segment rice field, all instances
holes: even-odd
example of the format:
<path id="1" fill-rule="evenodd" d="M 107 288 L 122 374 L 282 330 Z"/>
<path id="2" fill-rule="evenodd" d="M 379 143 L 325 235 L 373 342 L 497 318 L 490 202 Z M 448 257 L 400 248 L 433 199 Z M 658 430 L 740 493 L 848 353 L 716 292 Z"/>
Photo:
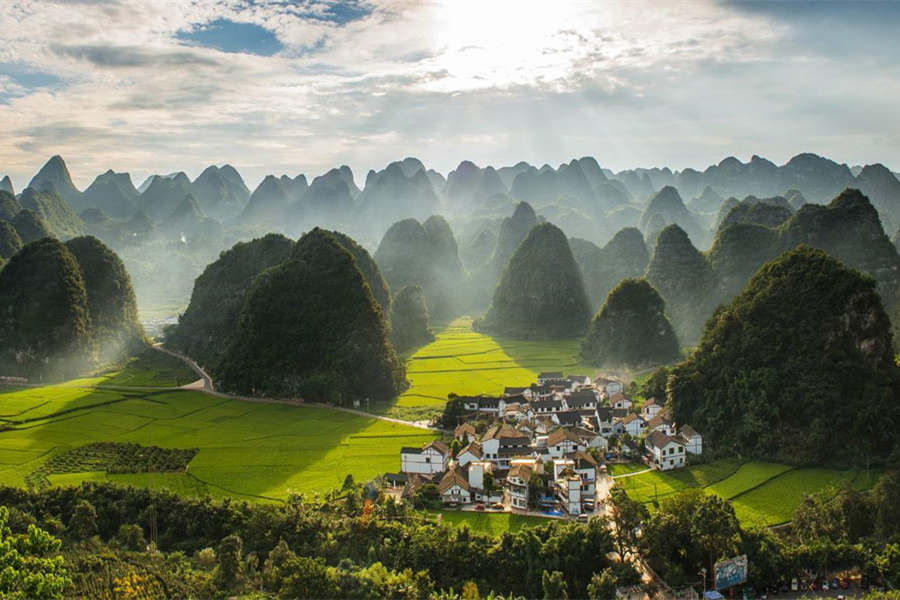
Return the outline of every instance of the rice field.
<path id="1" fill-rule="evenodd" d="M 618 479 L 617 484 L 624 488 L 630 497 L 646 504 L 653 511 L 654 503 L 685 489 L 699 488 L 728 500 L 732 505 L 738 518 L 744 526 L 770 526 L 788 522 L 805 495 L 817 492 L 835 490 L 846 480 L 860 489 L 868 489 L 876 483 L 879 473 L 873 472 L 867 475 L 861 471 L 818 468 L 797 468 L 781 464 L 756 461 L 741 464 L 734 460 L 720 460 L 667 472 L 654 471 Z M 616 470 L 613 475 L 619 475 L 620 471 Z"/>
<path id="2" fill-rule="evenodd" d="M 473 331 L 471 318 L 465 317 L 454 321 L 437 333 L 435 341 L 419 349 L 407 358 L 407 378 L 412 386 L 394 402 L 374 409 L 390 416 L 412 420 L 423 420 L 439 415 L 451 393 L 459 395 L 500 394 L 505 386 L 526 386 L 534 382 L 540 371 L 562 371 L 565 375 L 578 373 L 593 374 L 593 368 L 579 364 L 577 358 L 580 341 L 576 339 L 535 341 L 503 340 Z"/>
<path id="3" fill-rule="evenodd" d="M 421 446 L 435 436 L 429 431 L 320 407 L 252 403 L 215 397 L 196 392 L 167 390 L 131 391 L 102 387 L 124 381 L 163 388 L 183 380 L 177 372 L 152 374 L 154 366 L 138 361 L 121 372 L 55 385 L 22 389 L 0 386 L 0 485 L 25 486 L 25 477 L 45 464 L 51 457 L 95 441 L 133 442 L 148 446 L 199 450 L 184 473 L 146 473 L 114 474 L 98 471 L 79 473 L 51 473 L 47 478 L 53 486 L 86 481 L 105 481 L 154 488 L 166 488 L 185 494 L 279 500 L 292 491 L 313 495 L 340 487 L 348 473 L 361 482 L 386 472 L 399 470 L 399 449 L 403 446 Z"/>

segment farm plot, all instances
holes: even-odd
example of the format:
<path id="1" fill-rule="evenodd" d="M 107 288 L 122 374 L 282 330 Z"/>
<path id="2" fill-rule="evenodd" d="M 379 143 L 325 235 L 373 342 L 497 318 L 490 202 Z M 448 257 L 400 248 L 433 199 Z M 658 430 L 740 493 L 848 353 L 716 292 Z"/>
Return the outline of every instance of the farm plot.
<path id="1" fill-rule="evenodd" d="M 467 525 L 471 530 L 496 536 L 508 531 L 515 532 L 524 527 L 531 527 L 548 524 L 551 520 L 540 517 L 507 513 L 476 512 L 468 511 L 441 511 L 442 522 L 456 526 Z"/>
<path id="2" fill-rule="evenodd" d="M 28 474 L 40 471 L 51 485 L 103 480 L 157 488 L 168 488 L 182 493 L 283 500 L 291 490 L 309 495 L 340 487 L 348 472 L 359 482 L 399 468 L 399 449 L 403 446 L 421 446 L 435 436 L 431 432 L 319 407 L 253 403 L 224 399 L 188 391 L 126 392 L 96 387 L 108 379 L 98 378 L 51 386 L 21 390 L 0 388 L 0 406 L 6 426 L 0 433 L 0 485 L 25 486 Z M 130 443 L 172 450 L 198 450 L 183 473 L 114 473 L 123 470 L 102 462 L 72 466 L 72 460 L 53 459 L 86 445 L 103 442 Z M 82 467 L 85 472 L 60 472 Z M 164 381 L 146 376 L 143 382 Z M 67 468 L 52 468 L 54 463 Z"/>
<path id="3" fill-rule="evenodd" d="M 538 373 L 545 370 L 555 370 L 570 374 L 581 371 L 591 375 L 593 368 L 578 365 L 577 359 L 579 340 L 529 341 L 508 341 L 496 339 L 472 330 L 470 318 L 459 318 L 436 335 L 435 341 L 419 349 L 407 361 L 407 377 L 412 386 L 394 402 L 374 409 L 394 417 L 416 420 L 431 418 L 441 413 L 450 393 L 459 395 L 500 394 L 505 386 L 526 386 L 535 381 Z"/>
<path id="4" fill-rule="evenodd" d="M 693 466 L 682 469 L 664 472 L 660 471 L 653 471 L 615 480 L 617 484 L 623 488 L 632 499 L 645 503 L 649 503 L 660 500 L 679 491 L 689 488 L 704 487 L 726 478 L 739 469 L 737 461 L 726 459 Z"/>

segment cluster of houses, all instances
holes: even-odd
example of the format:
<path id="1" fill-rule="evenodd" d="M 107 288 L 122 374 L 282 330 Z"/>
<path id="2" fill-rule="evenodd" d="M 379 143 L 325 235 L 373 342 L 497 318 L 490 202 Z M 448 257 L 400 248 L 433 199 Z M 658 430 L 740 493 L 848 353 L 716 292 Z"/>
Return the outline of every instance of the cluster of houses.
<path id="1" fill-rule="evenodd" d="M 623 455 L 636 458 L 643 454 L 645 461 L 654 468 L 669 470 L 685 466 L 688 454 L 702 454 L 702 438 L 690 425 L 677 426 L 668 410 L 651 398 L 638 411 L 625 393 L 623 382 L 615 378 L 572 375 L 564 378 L 561 372 L 540 373 L 537 383 L 527 387 L 506 387 L 501 397 L 483 395 L 459 399 L 467 414 L 466 420 L 455 429 L 453 446 L 458 449 L 454 456 L 450 444 L 435 440 L 420 448 L 405 447 L 401 451 L 401 473 L 388 476 L 391 483 L 404 486 L 403 495 L 410 497 L 425 483 L 435 483 L 442 501 L 448 505 L 491 504 L 522 511 L 532 508 L 557 508 L 571 515 L 580 515 L 594 510 L 597 475 L 606 468 L 601 465 L 604 456 L 611 459 L 618 455 L 608 453 L 610 438 L 627 441 L 621 445 Z"/>

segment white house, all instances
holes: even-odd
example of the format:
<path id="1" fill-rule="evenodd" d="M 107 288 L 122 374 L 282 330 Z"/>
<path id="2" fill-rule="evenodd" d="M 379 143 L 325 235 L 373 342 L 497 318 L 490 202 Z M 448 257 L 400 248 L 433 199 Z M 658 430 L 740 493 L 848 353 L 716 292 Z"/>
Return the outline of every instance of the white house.
<path id="1" fill-rule="evenodd" d="M 585 389 L 572 392 L 564 397 L 565 404 L 569 410 L 576 410 L 595 409 L 598 404 L 596 393 L 590 389 Z"/>
<path id="2" fill-rule="evenodd" d="M 481 461 L 483 458 L 482 446 L 477 442 L 472 442 L 459 451 L 456 458 L 458 466 L 463 467 L 474 461 Z"/>
<path id="3" fill-rule="evenodd" d="M 554 458 L 561 458 L 565 455 L 586 450 L 586 443 L 576 434 L 571 430 L 564 428 L 560 428 L 553 431 L 547 436 L 545 452 L 547 456 Z"/>
<path id="4" fill-rule="evenodd" d="M 529 497 L 528 486 L 532 473 L 540 472 L 540 463 L 534 459 L 513 459 L 504 484 L 505 492 L 505 501 L 507 505 L 514 509 L 527 510 Z"/>
<path id="5" fill-rule="evenodd" d="M 615 409 L 630 409 L 633 403 L 630 399 L 625 396 L 621 391 L 614 394 L 610 395 L 609 400 L 611 407 Z"/>
<path id="6" fill-rule="evenodd" d="M 560 476 L 556 481 L 557 495 L 565 510 L 571 515 L 579 515 L 583 512 L 582 503 L 582 485 L 580 477 L 574 474 Z M 572 473 L 570 470 L 565 473 Z"/>
<path id="7" fill-rule="evenodd" d="M 607 397 L 610 397 L 616 394 L 624 391 L 624 384 L 617 379 L 600 376 L 595 379 L 594 382 L 597 387 L 602 390 Z"/>
<path id="8" fill-rule="evenodd" d="M 647 422 L 654 417 L 662 410 L 662 406 L 658 404 L 655 398 L 651 398 L 644 405 L 641 410 L 641 415 Z"/>
<path id="9" fill-rule="evenodd" d="M 467 478 L 474 501 L 492 503 L 501 502 L 503 498 L 503 490 L 499 486 L 487 491 L 485 485 L 485 475 L 493 472 L 493 464 L 485 461 L 475 461 L 468 464 Z"/>
<path id="10" fill-rule="evenodd" d="M 542 399 L 534 400 L 529 403 L 529 413 L 533 416 L 551 414 L 563 411 L 565 407 L 560 399 L 552 398 Z"/>
<path id="11" fill-rule="evenodd" d="M 564 378 L 562 372 L 543 372 L 538 375 L 537 383 L 542 386 L 549 385 L 567 385 L 569 384 L 568 380 Z"/>
<path id="12" fill-rule="evenodd" d="M 676 435 L 676 428 L 674 420 L 669 415 L 668 411 L 663 410 L 647 422 L 646 431 L 659 431 L 671 437 Z"/>
<path id="13" fill-rule="evenodd" d="M 646 426 L 646 423 L 641 416 L 631 413 L 621 419 L 622 429 L 633 437 L 637 437 L 643 433 Z"/>
<path id="14" fill-rule="evenodd" d="M 401 473 L 435 474 L 442 472 L 447 469 L 450 454 L 449 449 L 443 442 L 436 440 L 421 448 L 402 447 L 401 452 Z"/>
<path id="15" fill-rule="evenodd" d="M 582 484 L 582 500 L 593 500 L 596 492 L 596 480 L 598 463 L 588 452 L 576 452 L 573 460 L 574 464 L 574 472 L 581 478 Z"/>
<path id="16" fill-rule="evenodd" d="M 660 470 L 664 471 L 683 467 L 686 463 L 686 457 L 685 446 L 679 438 L 668 436 L 658 431 L 654 431 L 646 437 L 644 443 L 645 447 L 650 453 L 652 461 Z"/>
<path id="17" fill-rule="evenodd" d="M 688 424 L 681 427 L 680 436 L 683 440 L 685 445 L 685 450 L 689 453 L 697 455 L 701 455 L 703 450 L 702 441 L 702 436 Z"/>
<path id="18" fill-rule="evenodd" d="M 590 377 L 585 375 L 569 375 L 567 379 L 570 385 L 570 389 L 574 391 L 582 387 L 591 386 L 592 382 Z"/>
<path id="19" fill-rule="evenodd" d="M 461 443 L 466 444 L 473 442 L 477 437 L 477 433 L 475 428 L 470 422 L 465 422 L 456 427 L 454 434 L 455 439 L 459 440 Z"/>
<path id="20" fill-rule="evenodd" d="M 472 502 L 472 495 L 470 486 L 465 473 L 460 469 L 454 468 L 447 471 L 438 484 L 438 491 L 442 499 L 445 504 L 468 504 Z"/>
<path id="21" fill-rule="evenodd" d="M 461 399 L 465 410 L 472 412 L 497 416 L 502 415 L 505 404 L 504 398 L 499 398 L 487 396 L 475 396 L 473 397 L 462 397 Z"/>

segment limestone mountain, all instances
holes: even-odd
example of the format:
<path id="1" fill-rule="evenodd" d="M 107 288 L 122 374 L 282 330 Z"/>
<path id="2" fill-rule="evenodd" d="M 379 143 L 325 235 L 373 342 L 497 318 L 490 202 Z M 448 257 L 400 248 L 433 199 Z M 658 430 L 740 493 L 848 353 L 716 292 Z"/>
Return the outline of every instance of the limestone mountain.
<path id="1" fill-rule="evenodd" d="M 140 348 L 145 343 L 143 330 L 139 322 L 135 295 L 129 275 L 121 259 L 111 250 L 96 238 L 87 236 L 70 239 L 65 244 L 81 268 L 86 292 L 91 334 L 98 351 L 98 358 L 101 364 L 118 361 Z"/>
<path id="2" fill-rule="evenodd" d="M 484 227 L 471 236 L 466 243 L 461 244 L 459 250 L 460 258 L 464 266 L 471 270 L 484 268 L 492 255 L 497 244 L 498 236 L 497 230 L 493 227 Z"/>
<path id="3" fill-rule="evenodd" d="M 679 357 L 679 346 L 674 330 L 665 313 L 665 304 L 659 294 L 646 280 L 629 278 L 622 281 L 609 293 L 601 309 L 593 319 L 586 337 L 582 342 L 580 354 L 582 360 L 596 366 L 638 368 L 671 362 Z"/>
<path id="4" fill-rule="evenodd" d="M 47 191 L 39 192 L 32 188 L 26 188 L 20 196 L 18 201 L 22 208 L 30 210 L 41 217 L 55 236 L 63 239 L 83 234 L 83 222 L 72 210 L 63 198 L 54 191 Z"/>
<path id="5" fill-rule="evenodd" d="M 5 220 L 10 220 L 23 209 L 12 193 L 4 190 L 0 190 L 0 219 Z"/>
<path id="6" fill-rule="evenodd" d="M 600 248 L 592 244 L 587 245 L 582 242 L 577 243 L 581 251 L 576 251 L 576 244 L 571 244 L 577 261 L 583 274 L 587 293 L 593 307 L 600 307 L 605 301 L 609 292 L 625 279 L 641 277 L 649 264 L 649 254 L 642 235 L 638 228 L 628 227 L 617 232 L 605 246 Z"/>
<path id="7" fill-rule="evenodd" d="M 877 280 L 877 287 L 885 306 L 893 307 L 898 298 L 897 292 L 900 285 L 900 257 L 884 231 L 878 213 L 866 197 L 858 190 L 848 189 L 841 193 L 826 206 L 808 204 L 800 209 L 794 216 L 779 227 L 780 251 L 787 251 L 801 244 L 807 244 L 825 251 L 848 266 L 869 274 Z"/>
<path id="8" fill-rule="evenodd" d="M 519 202 L 516 206 L 512 215 L 504 219 L 501 223 L 496 243 L 488 265 L 490 290 L 492 290 L 515 251 L 528 234 L 538 223 L 538 219 L 532 206 L 526 202 Z"/>
<path id="9" fill-rule="evenodd" d="M 866 195 L 879 214 L 885 231 L 893 231 L 900 226 L 900 182 L 889 169 L 880 163 L 865 166 L 858 175 L 853 185 Z"/>
<path id="10" fill-rule="evenodd" d="M 344 166 L 339 169 L 333 169 L 313 179 L 300 205 L 300 210 L 299 214 L 309 222 L 317 222 L 321 221 L 331 223 L 347 221 L 352 212 L 355 198 L 359 195 L 359 191 L 356 187 L 349 167 Z"/>
<path id="11" fill-rule="evenodd" d="M 283 180 L 273 175 L 267 175 L 253 192 L 240 218 L 241 222 L 246 225 L 257 225 L 265 228 L 270 227 L 282 228 L 288 208 L 297 200 L 285 184 Z"/>
<path id="12" fill-rule="evenodd" d="M 785 198 L 781 197 L 759 199 L 753 196 L 749 196 L 729 209 L 719 222 L 718 229 L 737 223 L 746 223 L 762 225 L 768 227 L 777 227 L 790 218 L 794 212 Z"/>
<path id="13" fill-rule="evenodd" d="M 55 237 L 46 221 L 38 214 L 31 210 L 27 209 L 23 209 L 16 214 L 10 222 L 15 228 L 25 245 L 26 244 L 47 237 Z"/>
<path id="14" fill-rule="evenodd" d="M 692 200 L 688 204 L 688 208 L 697 213 L 716 213 L 721 205 L 724 199 L 721 195 L 716 192 L 712 187 L 707 185 L 705 186 L 700 195 Z"/>
<path id="15" fill-rule="evenodd" d="M 188 195 L 192 194 L 192 185 L 189 179 L 182 171 L 172 176 L 167 177 L 157 176 L 153 178 L 150 184 L 141 195 L 138 204 L 139 209 L 156 221 L 162 221 L 176 210 Z"/>
<path id="16" fill-rule="evenodd" d="M 55 192 L 77 212 L 89 207 L 83 205 L 82 193 L 75 187 L 65 162 L 60 155 L 53 155 L 48 161 L 32 179 L 27 187 L 31 188 L 39 192 Z"/>
<path id="17" fill-rule="evenodd" d="M 369 252 L 348 235 L 338 231 L 330 231 L 331 235 L 354 257 L 369 286 L 373 296 L 380 309 L 386 321 L 391 322 L 391 293 L 387 283 Z"/>
<path id="18" fill-rule="evenodd" d="M 90 314 L 86 289 L 81 268 L 76 259 L 64 244 L 55 239 L 47 238 L 26 245 L 12 257 L 0 274 L 0 370 L 6 374 L 24 376 L 29 378 L 71 376 L 81 373 L 94 360 L 94 346 L 90 330 Z"/>
<path id="19" fill-rule="evenodd" d="M 799 210 L 802 206 L 808 203 L 806 199 L 800 191 L 795 189 L 791 189 L 786 192 L 784 196 L 788 201 L 795 212 Z"/>
<path id="20" fill-rule="evenodd" d="M 696 342 L 707 318 L 711 315 L 721 293 L 718 280 L 706 258 L 692 244 L 686 232 L 677 225 L 673 224 L 663 229 L 659 236 L 644 277 L 662 296 L 681 344 L 691 345 Z"/>
<path id="21" fill-rule="evenodd" d="M 306 176 L 302 174 L 299 174 L 292 178 L 287 175 L 282 175 L 280 179 L 285 187 L 290 197 L 296 202 L 302 201 L 306 195 L 310 187 L 307 180 Z"/>
<path id="22" fill-rule="evenodd" d="M 456 169 L 448 174 L 446 186 L 446 195 L 448 200 L 455 208 L 464 209 L 473 209 L 495 194 L 505 195 L 508 191 L 506 186 L 495 169 L 490 166 L 483 169 L 468 160 L 461 162 Z"/>
<path id="23" fill-rule="evenodd" d="M 676 223 L 690 238 L 693 243 L 698 246 L 703 246 L 707 240 L 707 235 L 697 219 L 685 206 L 677 190 L 672 186 L 666 186 L 651 197 L 647 207 L 641 217 L 640 229 L 648 239 L 652 239 L 661 229 L 659 225 L 665 226 Z"/>
<path id="24" fill-rule="evenodd" d="M 220 222 L 204 214 L 193 195 L 187 195 L 178 206 L 160 225 L 161 230 L 167 232 L 169 236 L 187 241 L 195 241 L 206 243 L 221 239 L 223 235 L 223 228 Z"/>
<path id="25" fill-rule="evenodd" d="M 591 313 L 581 274 L 564 233 L 552 224 L 544 223 L 534 227 L 516 250 L 504 271 L 493 297 L 492 303 L 485 316 L 476 323 L 477 328 L 501 336 L 525 339 L 563 338 L 583 335 L 588 328 Z"/>
<path id="26" fill-rule="evenodd" d="M 497 170 L 497 173 L 506 188 L 510 188 L 516 176 L 534 167 L 525 161 L 520 161 L 514 165 L 502 167 Z"/>
<path id="27" fill-rule="evenodd" d="M 8 259 L 17 253 L 21 249 L 24 244 L 21 238 L 12 224 L 8 221 L 4 220 L 0 220 L 0 261 Z"/>
<path id="28" fill-rule="evenodd" d="M 392 330 L 391 339 L 396 351 L 401 352 L 430 343 L 435 339 L 429 328 L 429 321 L 426 298 L 421 286 L 405 286 L 394 298 L 391 322 Z"/>
<path id="29" fill-rule="evenodd" d="M 133 215 L 137 208 L 140 194 L 134 186 L 128 173 L 116 173 L 110 170 L 96 177 L 89 187 L 83 191 L 83 205 L 89 209 L 96 208 L 101 210 L 110 217 L 118 219 L 128 219 Z"/>
<path id="30" fill-rule="evenodd" d="M 166 344 L 189 356 L 206 368 L 215 370 L 221 358 L 223 349 L 229 345 L 242 307 L 252 283 L 262 271 L 281 264 L 287 260 L 293 247 L 293 241 L 279 234 L 269 234 L 263 237 L 247 242 L 240 242 L 221 254 L 217 260 L 207 266 L 201 275 L 196 279 L 188 308 L 180 318 L 177 326 L 167 338 Z"/>
<path id="31" fill-rule="evenodd" d="M 213 165 L 206 168 L 192 183 L 192 193 L 202 211 L 207 215 L 220 221 L 232 218 L 240 214 L 249 199 L 250 193 L 239 173 L 231 165 L 226 165 L 221 168 Z"/>
<path id="32" fill-rule="evenodd" d="M 601 215 L 606 207 L 601 206 L 594 193 L 591 185 L 577 161 L 573 161 L 568 164 L 560 166 L 559 171 L 547 166 L 541 169 L 531 167 L 515 176 L 510 189 L 510 196 L 516 200 L 527 202 L 532 205 L 540 207 L 558 202 L 568 207 L 578 209 L 593 218 Z"/>
<path id="33" fill-rule="evenodd" d="M 13 195 L 16 194 L 10 177 L 7 175 L 0 180 L 0 191 L 7 192 Z"/>
<path id="34" fill-rule="evenodd" d="M 668 402 L 678 423 L 691 423 L 716 448 L 750 458 L 764 458 L 797 464 L 875 465 L 898 447 L 900 424 L 900 376 L 894 362 L 889 322 L 872 279 L 846 267 L 820 250 L 803 245 L 765 264 L 736 298 L 711 318 L 696 351 L 668 375 Z M 850 447 L 831 444 L 836 420 L 843 436 L 856 441 Z"/>
<path id="35" fill-rule="evenodd" d="M 358 202 L 365 222 L 373 225 L 369 229 L 379 230 L 391 223 L 404 218 L 424 219 L 436 212 L 439 207 L 439 200 L 424 170 L 418 170 L 411 176 L 406 175 L 399 163 L 392 163 L 384 170 L 370 177 L 363 192 L 359 195 Z"/>
<path id="36" fill-rule="evenodd" d="M 772 228 L 753 223 L 738 222 L 720 227 L 708 254 L 709 262 L 721 283 L 722 300 L 728 301 L 740 292 L 750 278 L 762 265 L 780 254 L 780 244 L 777 232 Z"/>
<path id="37" fill-rule="evenodd" d="M 393 224 L 385 233 L 374 256 L 375 261 L 391 289 L 398 290 L 409 285 L 420 285 L 424 291 L 432 318 L 443 320 L 455 315 L 459 308 L 463 272 L 456 243 L 452 231 L 444 218 L 439 216 L 432 216 L 423 223 L 413 219 L 405 219 Z"/>
<path id="38" fill-rule="evenodd" d="M 253 284 L 241 312 L 234 338 L 215 373 L 221 389 L 244 394 L 284 396 L 349 403 L 351 399 L 388 399 L 398 394 L 404 384 L 404 370 L 388 338 L 389 334 L 380 310 L 353 256 L 329 233 L 317 228 L 303 236 L 296 244 L 287 261 L 262 273 Z"/>

